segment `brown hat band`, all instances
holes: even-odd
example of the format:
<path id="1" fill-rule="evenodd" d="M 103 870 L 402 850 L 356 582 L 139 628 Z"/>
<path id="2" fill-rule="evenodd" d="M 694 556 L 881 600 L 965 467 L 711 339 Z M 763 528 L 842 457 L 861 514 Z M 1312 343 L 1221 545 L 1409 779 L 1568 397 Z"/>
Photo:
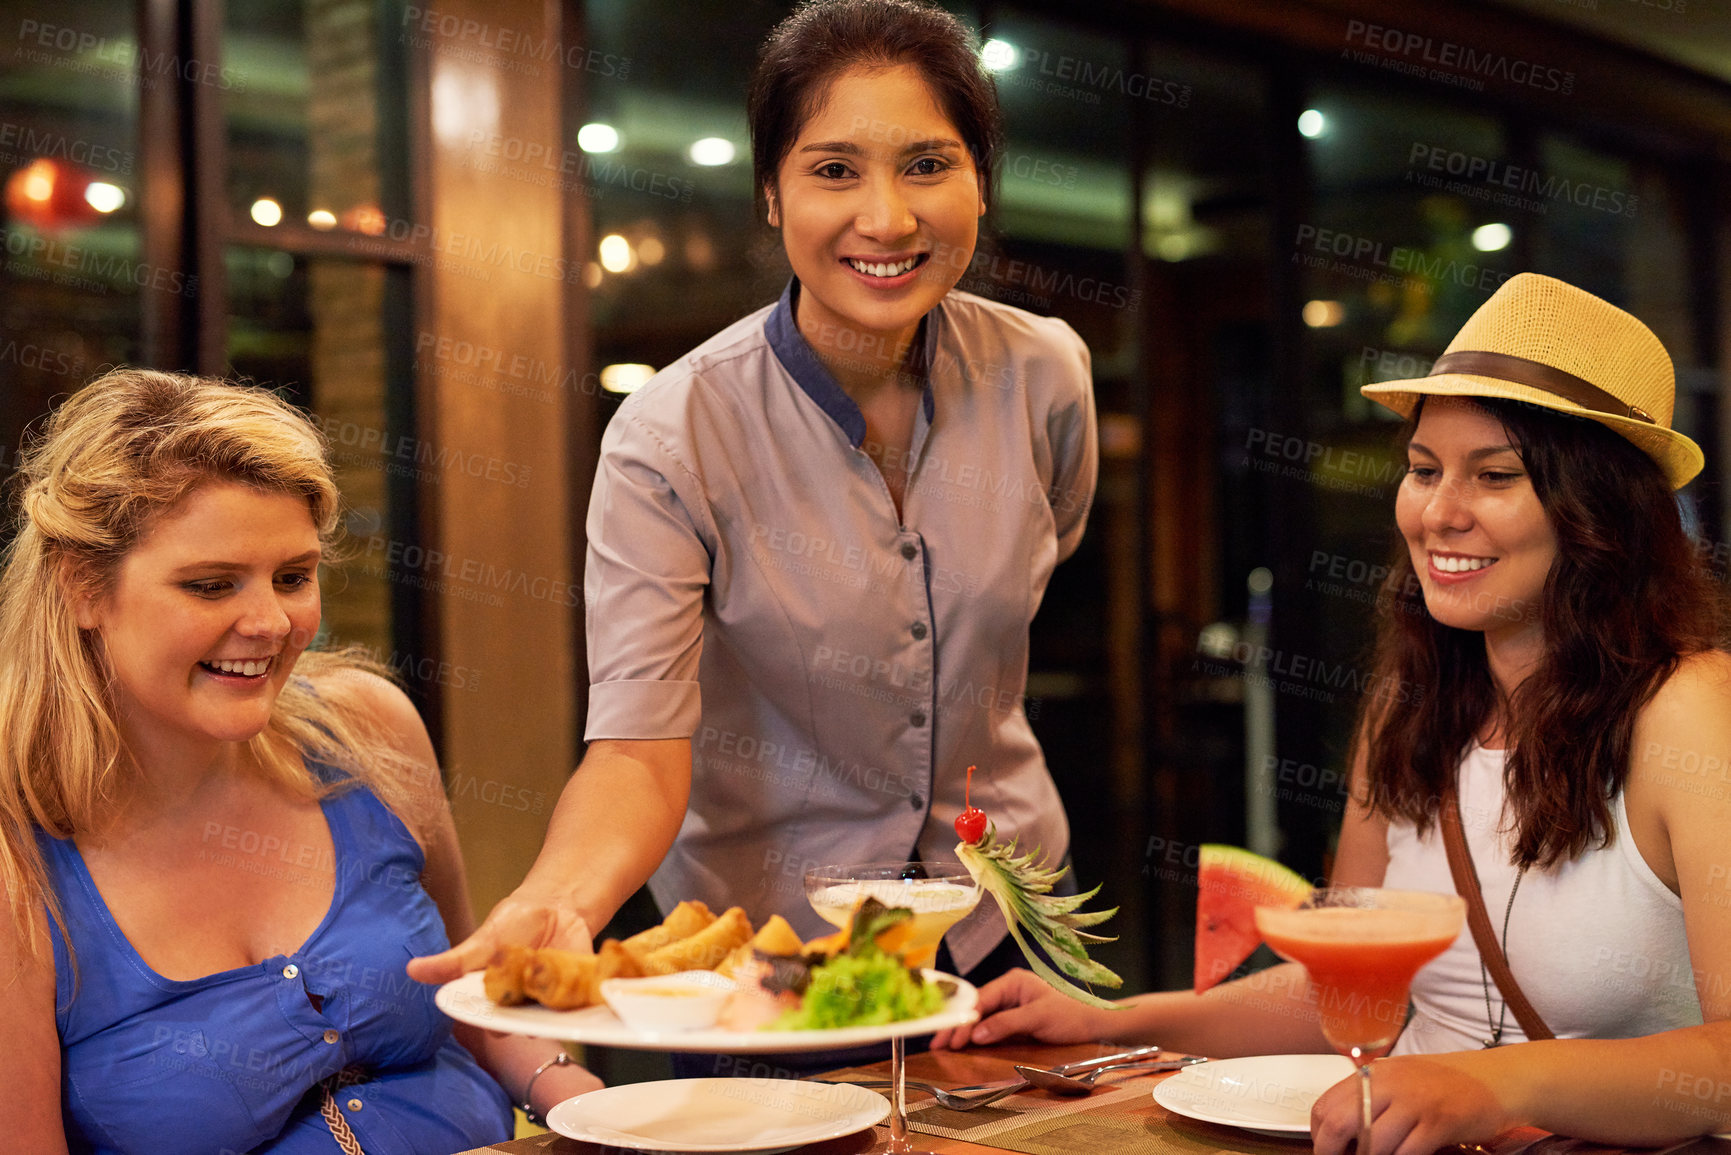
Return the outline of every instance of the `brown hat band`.
<path id="1" fill-rule="evenodd" d="M 1582 408 L 1607 415 L 1631 418 L 1653 424 L 1657 424 L 1647 412 L 1620 400 L 1612 394 L 1575 375 L 1543 363 L 1512 355 L 1485 351 L 1460 351 L 1445 354 L 1434 363 L 1430 376 L 1448 373 L 1484 376 L 1532 387 L 1558 396 Z"/>

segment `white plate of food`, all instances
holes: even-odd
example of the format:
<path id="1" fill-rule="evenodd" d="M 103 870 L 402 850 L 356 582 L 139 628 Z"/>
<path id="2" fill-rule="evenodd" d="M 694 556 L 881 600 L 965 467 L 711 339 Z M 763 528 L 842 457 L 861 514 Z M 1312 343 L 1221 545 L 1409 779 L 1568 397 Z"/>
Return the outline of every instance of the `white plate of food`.
<path id="1" fill-rule="evenodd" d="M 1187 1068 L 1159 1084 L 1153 1092 L 1154 1101 L 1173 1113 L 1206 1122 L 1222 1124 L 1281 1139 L 1309 1135 L 1310 1108 L 1324 1090 L 1354 1073 L 1351 1061 L 1339 1055 L 1307 1054 L 1262 1056 L 1210 1061 Z"/>
<path id="2" fill-rule="evenodd" d="M 890 1108 L 885 1096 L 859 1087 L 780 1079 L 710 1078 L 659 1081 L 610 1087 L 568 1099 L 552 1108 L 547 1117 L 548 1128 L 566 1137 L 607 1147 L 672 1152 L 753 1152 L 763 1155 L 851 1134 L 882 1122 Z"/>
<path id="3" fill-rule="evenodd" d="M 793 1052 L 841 1048 L 927 1034 L 976 1021 L 977 990 L 966 981 L 928 969 L 921 972 L 926 981 L 953 984 L 953 989 L 937 1012 L 912 1020 L 821 1030 L 729 1030 L 720 1027 L 678 1031 L 654 1031 L 629 1028 L 607 1005 L 560 1011 L 533 1004 L 502 1006 L 486 997 L 482 972 L 473 972 L 440 987 L 435 994 L 435 1005 L 452 1019 L 488 1030 L 596 1045 L 652 1050 L 729 1053 Z"/>

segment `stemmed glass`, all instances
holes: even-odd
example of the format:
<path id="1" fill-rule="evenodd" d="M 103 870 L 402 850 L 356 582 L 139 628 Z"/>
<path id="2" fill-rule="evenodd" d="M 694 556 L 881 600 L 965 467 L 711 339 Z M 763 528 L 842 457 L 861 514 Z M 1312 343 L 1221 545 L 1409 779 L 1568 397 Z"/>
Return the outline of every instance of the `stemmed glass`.
<path id="1" fill-rule="evenodd" d="M 1318 992 L 1321 1026 L 1326 1039 L 1358 1068 L 1361 1106 L 1359 1152 L 1369 1152 L 1372 1111 L 1369 1063 L 1391 1049 L 1406 1021 L 1411 979 L 1420 967 L 1447 949 L 1461 932 L 1466 904 L 1458 895 L 1359 887 L 1320 888 L 1298 908 L 1257 907 L 1254 913 L 1257 929 L 1275 952 L 1304 966 Z"/>
<path id="2" fill-rule="evenodd" d="M 915 861 L 826 865 L 807 872 L 804 887 L 809 902 L 819 915 L 840 929 L 850 926 L 854 910 L 869 896 L 888 906 L 913 910 L 911 937 L 902 954 L 909 966 L 926 967 L 934 961 L 941 937 L 976 907 L 982 894 L 975 880 L 959 862 L 921 862 Z M 912 1155 L 908 1140 L 905 1100 L 905 1039 L 897 1035 L 891 1041 L 891 1106 L 889 1143 L 880 1150 L 887 1155 Z"/>

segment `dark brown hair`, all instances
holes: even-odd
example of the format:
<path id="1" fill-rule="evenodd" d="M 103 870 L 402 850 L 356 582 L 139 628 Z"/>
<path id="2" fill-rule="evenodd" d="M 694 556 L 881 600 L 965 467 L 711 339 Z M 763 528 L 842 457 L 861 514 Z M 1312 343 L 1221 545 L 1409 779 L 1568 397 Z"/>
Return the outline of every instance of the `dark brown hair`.
<path id="1" fill-rule="evenodd" d="M 987 204 L 994 204 L 996 164 L 1002 136 L 1001 118 L 995 86 L 980 62 L 978 39 L 959 19 L 944 10 L 916 0 L 807 0 L 772 31 L 762 48 L 748 93 L 748 114 L 752 144 L 754 185 L 759 199 L 775 187 L 779 168 L 804 126 L 820 108 L 831 80 L 850 68 L 911 65 L 920 71 L 938 104 L 957 129 L 973 159 Z"/>
<path id="2" fill-rule="evenodd" d="M 1374 694 L 1367 697 L 1357 731 L 1367 770 L 1363 797 L 1381 816 L 1429 829 L 1442 789 L 1453 781 L 1463 749 L 1500 708 L 1508 753 L 1505 778 L 1515 865 L 1547 868 L 1611 841 L 1611 802 L 1626 783 L 1636 717 L 1684 657 L 1712 649 L 1721 642 L 1722 599 L 1684 528 L 1675 496 L 1658 466 L 1634 445 L 1597 423 L 1518 402 L 1473 399 L 1499 421 L 1519 452 L 1557 539 L 1557 554 L 1537 608 L 1546 646 L 1538 665 L 1504 703 L 1487 667 L 1483 633 L 1444 626 L 1423 611 L 1423 594 L 1404 546 L 1380 594 Z M 1416 427 L 1422 404 L 1407 424 L 1403 445 Z"/>

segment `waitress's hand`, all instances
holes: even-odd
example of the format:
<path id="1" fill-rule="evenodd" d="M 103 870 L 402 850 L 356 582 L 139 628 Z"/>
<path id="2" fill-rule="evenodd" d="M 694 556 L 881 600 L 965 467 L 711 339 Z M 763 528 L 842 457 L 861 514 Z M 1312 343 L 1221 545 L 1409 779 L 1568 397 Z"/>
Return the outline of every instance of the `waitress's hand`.
<path id="1" fill-rule="evenodd" d="M 406 970 L 410 977 L 423 983 L 440 984 L 485 967 L 501 947 L 507 944 L 538 948 L 552 947 L 592 954 L 592 934 L 585 920 L 569 902 L 536 895 L 520 888 L 495 906 L 481 925 L 464 940 L 442 953 L 411 959 Z"/>
<path id="2" fill-rule="evenodd" d="M 1052 1044 L 1093 1042 L 1110 1037 L 1116 1024 L 1110 1018 L 1115 1012 L 1092 1007 L 1061 994 L 1027 969 L 1015 969 L 985 985 L 979 992 L 979 1022 L 936 1033 L 931 1044 L 932 1050 L 957 1049 L 970 1044 L 979 1045 L 993 1044 L 1013 1035 L 1024 1035 Z"/>
<path id="3" fill-rule="evenodd" d="M 1427 1155 L 1448 1145 L 1482 1143 L 1520 1124 L 1492 1086 L 1472 1072 L 1474 1052 L 1459 1055 L 1405 1056 L 1376 1061 L 1372 1067 L 1372 1150 L 1366 1155 Z M 1325 1091 L 1314 1104 L 1311 1113 L 1312 1138 L 1316 1155 L 1342 1155 L 1358 1138 L 1361 1115 L 1359 1077 L 1356 1073 Z"/>

